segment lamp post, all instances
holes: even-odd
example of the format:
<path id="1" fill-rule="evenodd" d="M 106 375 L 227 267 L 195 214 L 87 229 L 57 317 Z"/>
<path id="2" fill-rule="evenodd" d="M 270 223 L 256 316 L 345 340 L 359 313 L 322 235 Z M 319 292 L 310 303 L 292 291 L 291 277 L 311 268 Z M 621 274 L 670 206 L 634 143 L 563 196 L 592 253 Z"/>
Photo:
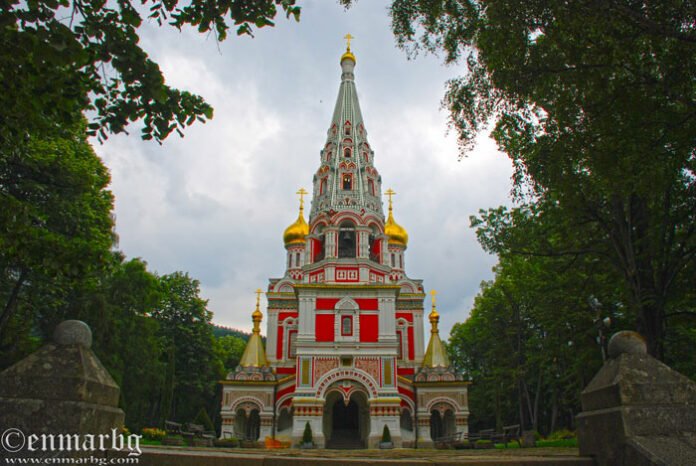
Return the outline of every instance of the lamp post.
<path id="1" fill-rule="evenodd" d="M 597 330 L 598 334 L 596 340 L 601 349 L 602 359 L 604 363 L 607 358 L 607 338 L 604 332 L 609 329 L 611 324 L 611 319 L 609 316 L 602 318 L 601 313 L 602 309 L 602 305 L 596 297 L 590 296 L 588 300 L 590 306 L 595 312 L 595 318 L 593 322 Z"/>

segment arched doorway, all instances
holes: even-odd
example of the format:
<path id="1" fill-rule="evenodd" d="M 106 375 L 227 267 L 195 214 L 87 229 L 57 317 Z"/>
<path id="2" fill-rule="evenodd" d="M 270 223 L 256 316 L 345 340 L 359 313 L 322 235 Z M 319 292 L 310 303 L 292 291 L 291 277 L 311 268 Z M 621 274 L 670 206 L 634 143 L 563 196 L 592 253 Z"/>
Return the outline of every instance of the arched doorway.
<path id="1" fill-rule="evenodd" d="M 361 392 L 356 392 L 350 395 L 347 404 L 343 395 L 334 390 L 327 395 L 324 413 L 324 434 L 327 441 L 327 448 L 338 449 L 356 449 L 365 448 L 365 441 L 369 433 L 369 409 L 367 405 L 367 397 Z"/>

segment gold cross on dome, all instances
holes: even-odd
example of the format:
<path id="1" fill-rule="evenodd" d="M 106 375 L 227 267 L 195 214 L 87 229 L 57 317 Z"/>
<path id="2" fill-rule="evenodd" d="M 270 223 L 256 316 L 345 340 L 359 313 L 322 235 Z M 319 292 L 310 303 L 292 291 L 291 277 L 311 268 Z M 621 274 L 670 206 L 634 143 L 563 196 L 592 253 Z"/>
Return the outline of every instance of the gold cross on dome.
<path id="1" fill-rule="evenodd" d="M 309 193 L 303 188 L 301 188 L 295 193 L 298 194 L 300 197 L 300 207 L 302 210 L 304 202 L 303 196 Z"/>
<path id="2" fill-rule="evenodd" d="M 258 310 L 260 302 L 260 297 L 263 292 L 260 288 L 256 290 L 257 297 L 257 301 L 256 306 Z"/>
<path id="3" fill-rule="evenodd" d="M 347 50 L 350 51 L 350 43 L 353 38 L 354 40 L 354 36 L 353 36 L 349 33 L 345 35 L 344 38 L 346 40 L 347 44 Z"/>
<path id="4" fill-rule="evenodd" d="M 435 307 L 436 303 L 436 297 L 437 293 L 434 289 L 430 291 L 432 303 L 432 306 Z"/>
<path id="5" fill-rule="evenodd" d="M 392 207 L 392 196 L 398 194 L 390 188 L 384 193 L 388 196 L 389 200 L 389 208 L 391 211 Z"/>

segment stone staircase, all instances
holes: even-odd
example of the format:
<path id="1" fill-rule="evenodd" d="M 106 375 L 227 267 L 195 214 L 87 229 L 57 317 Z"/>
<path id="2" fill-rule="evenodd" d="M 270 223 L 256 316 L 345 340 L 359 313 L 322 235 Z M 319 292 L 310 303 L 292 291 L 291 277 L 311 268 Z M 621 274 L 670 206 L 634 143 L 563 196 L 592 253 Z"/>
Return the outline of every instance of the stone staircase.
<path id="1" fill-rule="evenodd" d="M 333 431 L 331 438 L 327 444 L 327 449 L 339 449 L 343 450 L 364 449 L 365 447 L 364 442 L 359 437 L 355 430 L 345 430 L 337 429 Z"/>

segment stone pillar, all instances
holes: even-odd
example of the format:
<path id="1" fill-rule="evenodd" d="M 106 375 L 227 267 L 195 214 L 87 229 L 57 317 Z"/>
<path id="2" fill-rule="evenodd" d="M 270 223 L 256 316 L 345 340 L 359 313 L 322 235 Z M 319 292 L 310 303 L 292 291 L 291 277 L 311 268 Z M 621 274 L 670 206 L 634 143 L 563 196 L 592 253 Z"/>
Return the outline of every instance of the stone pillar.
<path id="1" fill-rule="evenodd" d="M 368 437 L 367 448 L 378 448 L 381 441 L 385 424 L 388 427 L 394 447 L 401 448 L 402 444 L 400 422 L 400 401 L 398 398 L 390 399 L 376 399 L 369 400 L 370 408 L 370 433 Z"/>
<path id="2" fill-rule="evenodd" d="M 124 414 L 118 407 L 120 389 L 90 348 L 92 344 L 92 334 L 90 329 L 83 321 L 69 320 L 63 322 L 56 327 L 53 337 L 53 341 L 0 373 L 0 433 L 9 428 L 20 429 L 27 437 L 31 434 L 112 434 L 114 429 L 119 430 L 123 426 Z"/>
<path id="3" fill-rule="evenodd" d="M 582 413 L 577 416 L 579 446 L 581 455 L 590 455 L 596 458 L 598 466 L 696 465 L 696 383 L 685 377 L 647 354 L 645 342 L 638 333 L 624 331 L 616 334 L 611 338 L 608 348 L 609 359 L 581 394 Z"/>
<path id="4" fill-rule="evenodd" d="M 325 439 L 323 431 L 323 400 L 315 399 L 304 399 L 307 397 L 293 397 L 294 412 L 292 434 L 292 444 L 296 446 L 302 443 L 302 440 L 306 423 L 309 422 L 312 431 L 313 441 L 316 447 L 321 448 L 325 448 Z"/>

